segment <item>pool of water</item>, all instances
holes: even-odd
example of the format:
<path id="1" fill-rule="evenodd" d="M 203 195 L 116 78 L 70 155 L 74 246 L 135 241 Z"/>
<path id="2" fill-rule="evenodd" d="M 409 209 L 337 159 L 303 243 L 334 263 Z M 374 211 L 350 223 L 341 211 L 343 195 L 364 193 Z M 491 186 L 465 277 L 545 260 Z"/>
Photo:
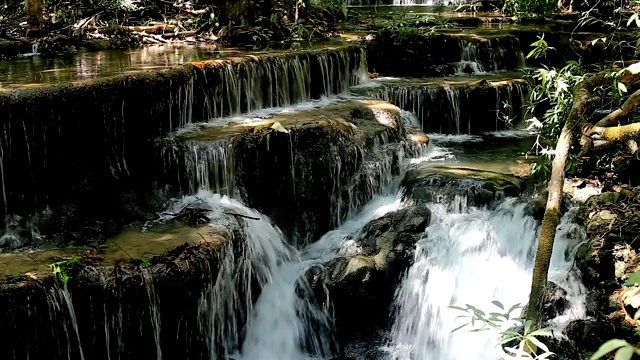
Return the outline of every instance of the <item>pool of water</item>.
<path id="1" fill-rule="evenodd" d="M 339 44 L 343 41 L 331 41 L 329 42 L 281 44 L 274 44 L 267 48 L 257 50 L 251 49 L 223 47 L 219 45 L 155 45 L 132 49 L 108 50 L 93 52 L 83 52 L 61 56 L 44 56 L 35 54 L 27 54 L 16 59 L 6 60 L 0 60 L 0 91 L 5 91 L 17 88 L 34 87 L 45 85 L 71 82 L 117 75 L 146 70 L 157 70 L 188 63 L 228 57 L 319 48 L 326 46 Z"/>

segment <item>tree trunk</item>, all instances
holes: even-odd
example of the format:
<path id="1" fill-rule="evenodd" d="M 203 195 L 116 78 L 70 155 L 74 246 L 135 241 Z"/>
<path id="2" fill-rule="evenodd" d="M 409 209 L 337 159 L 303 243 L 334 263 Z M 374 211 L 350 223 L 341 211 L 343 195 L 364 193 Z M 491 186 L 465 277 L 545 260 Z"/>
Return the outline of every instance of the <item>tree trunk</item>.
<path id="1" fill-rule="evenodd" d="M 32 38 L 40 37 L 44 35 L 43 24 L 43 4 L 42 0 L 25 0 L 25 4 L 24 9 L 26 15 L 27 25 L 27 31 L 26 33 L 27 37 Z"/>
<path id="2" fill-rule="evenodd" d="M 550 260 L 557 228 L 560 221 L 560 208 L 563 192 L 566 163 L 577 128 L 582 135 L 583 148 L 582 153 L 589 150 L 594 145 L 591 135 L 598 133 L 588 121 L 589 117 L 598 98 L 595 93 L 596 88 L 610 84 L 611 80 L 605 77 L 606 72 L 601 72 L 576 85 L 573 91 L 573 105 L 560 135 L 556 147 L 548 189 L 549 195 L 546 206 L 542 224 L 533 272 L 531 289 L 526 318 L 539 326 L 539 315 L 542 304 L 542 298 L 547 281 Z M 627 142 L 640 135 L 640 124 L 630 124 L 623 129 L 611 128 L 595 128 L 595 129 L 605 129 L 599 132 L 605 141 Z M 619 82 L 627 84 L 628 88 L 637 86 L 640 79 L 640 63 L 628 67 L 625 73 Z M 635 104 L 635 92 L 625 105 Z M 622 116 L 620 111 L 614 117 Z"/>

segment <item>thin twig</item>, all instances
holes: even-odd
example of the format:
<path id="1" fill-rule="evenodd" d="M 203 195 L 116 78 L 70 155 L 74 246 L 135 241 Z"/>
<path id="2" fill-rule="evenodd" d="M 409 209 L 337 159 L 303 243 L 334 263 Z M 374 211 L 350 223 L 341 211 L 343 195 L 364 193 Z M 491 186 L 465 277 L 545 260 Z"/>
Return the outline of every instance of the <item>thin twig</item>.
<path id="1" fill-rule="evenodd" d="M 197 233 L 203 240 L 207 245 L 211 245 L 209 243 L 203 235 L 199 233 Z"/>
<path id="2" fill-rule="evenodd" d="M 260 218 L 253 217 L 240 214 L 228 212 L 225 212 L 225 214 L 241 217 L 253 220 L 260 220 Z"/>
<path id="3" fill-rule="evenodd" d="M 135 260 L 134 259 L 127 251 L 114 241 L 112 240 L 110 240 L 111 242 L 123 251 L 126 255 L 130 257 L 131 260 Z"/>

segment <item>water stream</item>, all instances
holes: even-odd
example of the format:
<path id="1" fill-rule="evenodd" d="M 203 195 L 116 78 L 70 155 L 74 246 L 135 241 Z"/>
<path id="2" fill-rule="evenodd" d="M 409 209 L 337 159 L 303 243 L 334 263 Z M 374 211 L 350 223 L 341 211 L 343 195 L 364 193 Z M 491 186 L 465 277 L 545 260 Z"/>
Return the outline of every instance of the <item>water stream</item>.
<path id="1" fill-rule="evenodd" d="M 450 335 L 453 329 L 461 324 L 456 310 L 450 309 L 450 305 L 471 304 L 479 308 L 490 310 L 494 299 L 507 305 L 526 304 L 539 227 L 539 222 L 533 219 L 526 203 L 514 198 L 507 198 L 495 208 L 475 208 L 466 206 L 466 201 L 456 201 L 460 206 L 431 203 L 432 220 L 417 248 L 414 262 L 397 290 L 389 345 L 384 347 L 389 360 L 445 360 L 474 359 L 483 360 L 498 359 L 501 351 L 497 346 L 498 331 L 475 333 L 463 331 Z M 345 253 L 340 250 L 352 234 L 356 234 L 370 221 L 404 205 L 396 194 L 384 197 L 376 197 L 355 217 L 279 266 L 273 273 L 272 280 L 264 287 L 247 323 L 246 339 L 241 351 L 231 358 L 248 360 L 259 359 L 326 359 L 333 356 L 332 319 L 328 308 L 319 308 L 303 294 L 305 270 L 315 265 L 322 265 Z M 565 311 L 552 321 L 558 335 L 569 320 L 583 318 L 585 314 L 585 290 L 573 265 L 574 250 L 584 239 L 584 235 L 573 222 L 574 212 L 569 212 L 563 219 L 556 241 L 549 279 L 567 292 Z M 443 152 L 441 146 L 434 151 Z"/>
<path id="2" fill-rule="evenodd" d="M 526 204 L 514 199 L 507 199 L 494 210 L 483 208 L 463 208 L 461 212 L 449 211 L 452 207 L 441 204 L 431 204 L 432 222 L 417 247 L 414 264 L 397 290 L 395 317 L 391 333 L 391 342 L 387 350 L 391 359 L 449 360 L 460 359 L 493 360 L 500 358 L 501 350 L 497 346 L 498 330 L 474 333 L 463 330 L 451 334 L 451 331 L 469 321 L 469 318 L 457 318 L 463 313 L 448 306 L 469 304 L 486 311 L 500 311 L 491 301 L 498 300 L 508 308 L 516 304 L 526 304 L 535 254 L 539 225 L 528 213 Z M 567 291 L 568 306 L 560 317 L 554 320 L 559 334 L 568 319 L 578 319 L 585 316 L 585 288 L 580 284 L 579 274 L 572 270 L 574 250 L 583 238 L 570 236 L 572 232 L 560 231 L 556 239 L 550 279 Z M 568 216 L 563 219 L 562 227 L 570 229 L 572 218 Z M 515 324 L 512 322 L 504 322 L 502 331 Z M 511 315 L 517 318 L 520 314 L 518 310 Z"/>
<path id="3" fill-rule="evenodd" d="M 316 267 L 327 267 L 336 258 L 352 256 L 349 249 L 366 226 L 373 220 L 409 204 L 398 185 L 408 167 L 440 163 L 475 166 L 498 160 L 504 163 L 508 149 L 478 148 L 473 153 L 460 144 L 487 140 L 486 132 L 504 129 L 498 113 L 504 102 L 512 106 L 508 116 L 522 119 L 519 109 L 527 97 L 528 86 L 516 82 L 485 89 L 484 94 L 471 101 L 470 88 L 448 84 L 399 84 L 371 90 L 367 95 L 391 101 L 403 109 L 401 116 L 407 127 L 462 136 L 434 135 L 428 149 L 398 146 L 386 133 L 372 137 L 370 148 L 357 144 L 352 154 L 338 154 L 338 146 L 325 149 L 330 156 L 322 160 L 328 172 L 331 225 L 337 226 L 315 242 L 295 248 L 269 217 L 243 204 L 236 188 L 236 160 L 230 141 L 188 140 L 181 158 L 188 183 L 185 196 L 171 202 L 159 222 L 168 221 L 188 207 L 205 211 L 210 221 L 204 228 L 228 233 L 230 240 L 219 249 L 217 260 L 203 275 L 204 286 L 194 294 L 194 344 L 202 345 L 208 359 L 261 360 L 330 359 L 341 355 L 330 294 L 326 287 L 320 296 L 307 280 L 308 271 Z M 416 246 L 413 262 L 397 286 L 388 329 L 383 329 L 389 340 L 382 350 L 388 360 L 494 360 L 501 355 L 496 343 L 498 331 L 450 333 L 462 323 L 452 306 L 470 304 L 490 311 L 494 299 L 508 306 L 527 301 L 539 227 L 525 200 L 497 195 L 491 206 L 471 207 L 462 196 L 447 202 L 428 203 L 432 220 Z M 169 129 L 183 128 L 197 120 L 212 120 L 208 126 L 222 126 L 234 121 L 239 123 L 287 112 L 321 111 L 334 102 L 352 99 L 348 92 L 366 79 L 366 56 L 360 48 L 302 53 L 288 57 L 267 56 L 259 61 L 248 57 L 236 62 L 224 61 L 208 71 L 193 70 L 186 82 L 159 107 L 168 107 Z M 94 335 L 94 343 L 106 344 L 106 359 L 120 359 L 128 333 L 139 329 L 140 341 L 153 341 L 150 358 L 171 358 L 171 347 L 162 342 L 180 338 L 166 329 L 168 321 L 162 314 L 170 309 L 152 273 L 142 271 L 144 311 L 127 310 L 126 315 L 137 319 L 123 319 L 123 304 L 106 304 L 107 292 L 118 301 L 124 300 L 111 292 L 104 277 L 95 270 L 105 303 L 90 309 L 105 324 Z M 565 291 L 566 308 L 550 322 L 559 334 L 569 321 L 585 317 L 585 290 L 573 265 L 574 249 L 585 239 L 570 210 L 564 217 L 556 239 L 549 278 Z M 84 304 L 77 300 L 75 309 L 71 293 L 65 285 L 56 285 L 46 294 L 58 352 L 53 358 L 82 359 L 90 357 L 81 317 L 75 314 Z M 483 49 L 461 40 L 461 72 L 500 71 L 503 56 L 498 39 Z M 121 116 L 110 126 L 122 132 L 107 140 L 114 159 L 107 157 L 114 175 L 128 171 L 124 147 L 124 104 Z M 304 159 L 296 153 L 296 134 L 288 134 L 289 153 L 278 160 L 291 163 L 283 176 L 291 176 L 294 196 L 300 196 L 302 178 L 310 174 L 295 169 Z M 18 242 L 16 217 L 0 235 L 0 245 Z M 456 5 L 465 1 L 393 1 L 397 5 Z M 490 116 L 479 117 L 474 106 L 480 103 Z M 167 150 L 168 162 L 178 161 L 178 155 Z M 0 161 L 0 177 L 4 184 L 4 164 Z M 398 176 L 394 163 L 401 162 Z"/>

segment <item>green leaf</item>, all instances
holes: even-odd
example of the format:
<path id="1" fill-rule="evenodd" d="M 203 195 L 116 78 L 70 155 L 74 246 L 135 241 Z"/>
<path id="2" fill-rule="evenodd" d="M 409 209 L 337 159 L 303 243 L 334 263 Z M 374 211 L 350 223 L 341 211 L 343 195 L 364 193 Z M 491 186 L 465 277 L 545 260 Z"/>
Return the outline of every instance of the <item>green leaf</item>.
<path id="1" fill-rule="evenodd" d="M 546 328 L 542 328 L 534 331 L 527 335 L 532 336 L 539 336 L 552 337 L 553 335 L 552 331 L 550 329 Z"/>
<path id="2" fill-rule="evenodd" d="M 541 348 L 544 352 L 548 352 L 549 350 L 547 346 L 539 340 L 533 336 L 528 336 L 527 339 L 529 341 L 536 345 L 540 350 Z"/>
<path id="3" fill-rule="evenodd" d="M 512 311 L 513 311 L 519 308 L 521 308 L 521 304 L 519 303 L 518 303 L 514 305 L 508 310 L 509 315 Z"/>
<path id="4" fill-rule="evenodd" d="M 509 330 L 507 330 L 502 333 L 505 335 L 509 335 L 516 336 L 520 337 L 521 335 L 521 334 L 515 331 Z"/>
<path id="5" fill-rule="evenodd" d="M 619 348 L 630 345 L 625 340 L 617 339 L 613 339 L 606 342 L 602 345 L 600 347 L 590 358 L 590 360 L 596 360 L 601 358 L 607 354 Z"/>
<path id="6" fill-rule="evenodd" d="M 637 271 L 632 274 L 631 274 L 629 278 L 626 282 L 625 285 L 628 286 L 634 286 L 635 283 L 640 283 L 640 271 Z"/>
<path id="7" fill-rule="evenodd" d="M 513 336 L 511 337 L 507 337 L 500 340 L 500 345 L 503 345 L 512 341 L 515 340 L 519 339 L 519 337 Z"/>
<path id="8" fill-rule="evenodd" d="M 502 303 L 496 300 L 493 300 L 492 303 L 496 306 L 502 310 L 504 310 L 504 307 Z"/>
<path id="9" fill-rule="evenodd" d="M 525 335 L 529 333 L 530 330 L 532 325 L 532 321 L 531 320 L 527 320 L 524 325 L 524 333 Z"/>
<path id="10" fill-rule="evenodd" d="M 627 90 L 626 86 L 622 83 L 618 82 L 618 88 L 622 93 L 626 93 L 627 91 Z"/>
<path id="11" fill-rule="evenodd" d="M 632 357 L 634 353 L 634 348 L 631 346 L 624 346 L 626 347 L 619 348 L 615 355 L 614 360 L 630 360 Z"/>
<path id="12" fill-rule="evenodd" d="M 467 311 L 466 309 L 459 306 L 454 306 L 452 305 L 448 307 L 451 309 L 453 309 L 462 311 L 466 312 Z"/>

